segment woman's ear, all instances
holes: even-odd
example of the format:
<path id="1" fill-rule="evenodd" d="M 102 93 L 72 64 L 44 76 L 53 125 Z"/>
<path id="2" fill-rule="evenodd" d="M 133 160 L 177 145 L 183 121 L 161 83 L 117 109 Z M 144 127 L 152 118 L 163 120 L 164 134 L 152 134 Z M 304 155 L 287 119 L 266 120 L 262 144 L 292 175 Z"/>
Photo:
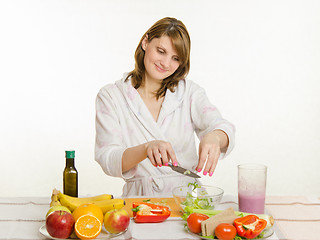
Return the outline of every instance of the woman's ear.
<path id="1" fill-rule="evenodd" d="M 148 35 L 146 34 L 143 40 L 142 39 L 142 43 L 141 46 L 144 51 L 145 51 L 146 48 L 148 44 Z"/>

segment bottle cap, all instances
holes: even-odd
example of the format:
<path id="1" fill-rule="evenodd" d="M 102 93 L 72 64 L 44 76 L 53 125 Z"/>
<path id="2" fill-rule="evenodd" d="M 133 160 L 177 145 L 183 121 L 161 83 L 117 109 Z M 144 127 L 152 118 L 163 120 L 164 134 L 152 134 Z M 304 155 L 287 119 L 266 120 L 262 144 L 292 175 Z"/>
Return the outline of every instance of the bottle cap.
<path id="1" fill-rule="evenodd" d="M 66 152 L 66 158 L 75 158 L 75 151 L 73 150 L 64 151 Z"/>

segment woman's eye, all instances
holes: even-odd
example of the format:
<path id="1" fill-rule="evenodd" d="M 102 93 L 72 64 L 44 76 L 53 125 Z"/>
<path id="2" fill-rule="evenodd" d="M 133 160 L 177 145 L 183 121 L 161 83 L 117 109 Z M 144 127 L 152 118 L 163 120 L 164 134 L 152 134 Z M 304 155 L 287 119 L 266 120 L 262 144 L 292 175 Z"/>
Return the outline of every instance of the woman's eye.
<path id="1" fill-rule="evenodd" d="M 164 51 L 160 49 L 158 49 L 158 51 L 160 54 L 164 54 Z"/>

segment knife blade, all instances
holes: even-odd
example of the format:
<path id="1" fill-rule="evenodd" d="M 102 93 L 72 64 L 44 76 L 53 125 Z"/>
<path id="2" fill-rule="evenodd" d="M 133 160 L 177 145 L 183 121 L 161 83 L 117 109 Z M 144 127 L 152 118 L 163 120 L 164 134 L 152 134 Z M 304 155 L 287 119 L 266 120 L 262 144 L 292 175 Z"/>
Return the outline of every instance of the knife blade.
<path id="1" fill-rule="evenodd" d="M 170 162 L 168 162 L 168 166 L 174 171 L 184 175 L 187 176 L 195 178 L 200 178 L 200 176 L 193 172 L 180 166 L 175 166 Z"/>

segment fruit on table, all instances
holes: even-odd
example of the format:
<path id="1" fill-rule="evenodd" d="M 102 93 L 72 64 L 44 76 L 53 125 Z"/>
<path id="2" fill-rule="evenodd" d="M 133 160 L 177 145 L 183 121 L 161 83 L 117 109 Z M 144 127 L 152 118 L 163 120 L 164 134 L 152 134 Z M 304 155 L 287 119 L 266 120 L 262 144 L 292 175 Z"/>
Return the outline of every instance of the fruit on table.
<path id="1" fill-rule="evenodd" d="M 64 194 L 58 190 L 56 190 L 55 194 L 56 194 L 59 201 L 62 196 L 65 196 L 72 199 L 77 199 L 77 201 L 82 203 L 87 203 L 89 201 L 99 201 L 104 200 L 113 199 L 113 195 L 111 194 L 104 194 L 88 197 L 72 197 L 68 195 Z"/>
<path id="2" fill-rule="evenodd" d="M 52 194 L 51 199 L 50 207 L 57 206 L 61 206 L 61 204 L 58 198 L 57 192 L 56 191 L 58 190 L 54 189 Z"/>
<path id="3" fill-rule="evenodd" d="M 105 214 L 104 219 L 104 225 L 107 231 L 111 233 L 119 233 L 125 231 L 129 225 L 130 221 L 130 217 L 127 211 L 123 209 L 112 209 Z"/>
<path id="4" fill-rule="evenodd" d="M 207 215 L 199 213 L 193 213 L 189 215 L 187 219 L 187 225 L 190 231 L 197 234 L 201 232 L 201 222 L 209 218 Z"/>
<path id="5" fill-rule="evenodd" d="M 106 200 L 98 201 L 94 202 L 96 205 L 100 207 L 104 214 L 109 211 L 113 209 L 117 209 L 116 210 L 123 208 L 125 205 L 125 201 L 122 199 L 109 199 L 111 200 Z"/>
<path id="6" fill-rule="evenodd" d="M 87 197 L 74 197 L 64 194 L 60 191 L 56 189 L 54 189 L 52 195 L 52 199 L 56 198 L 55 197 L 60 201 L 60 199 L 64 196 L 68 198 L 73 199 L 82 204 L 87 203 L 91 201 L 97 201 L 111 199 L 113 198 L 113 195 L 109 194 L 103 194 L 95 196 Z"/>
<path id="7" fill-rule="evenodd" d="M 237 233 L 237 231 L 235 227 L 231 224 L 225 223 L 220 223 L 215 229 L 215 235 L 218 239 L 223 240 L 230 240 L 234 239 Z"/>
<path id="8" fill-rule="evenodd" d="M 86 204 L 81 205 L 75 209 L 72 213 L 72 215 L 74 219 L 74 221 L 77 221 L 78 218 L 84 215 L 91 215 L 97 217 L 101 223 L 102 224 L 103 224 L 104 216 L 102 211 L 101 208 L 94 204 L 90 203 Z"/>
<path id="9" fill-rule="evenodd" d="M 69 196 L 59 192 L 58 194 L 58 198 L 61 204 L 62 205 L 67 207 L 72 211 L 73 211 L 78 207 L 84 204 L 92 203 L 100 207 L 104 214 L 108 211 L 114 208 L 116 209 L 120 209 L 121 208 L 125 205 L 125 201 L 122 199 L 113 199 L 111 194 L 105 194 L 93 197 L 79 198 Z"/>
<path id="10" fill-rule="evenodd" d="M 54 211 L 53 213 L 49 214 L 47 218 L 46 219 L 46 227 L 47 231 L 50 235 L 51 236 L 57 238 L 67 238 L 72 234 L 74 225 L 74 220 L 71 214 L 65 211 Z"/>
<path id="11" fill-rule="evenodd" d="M 82 204 L 87 203 L 91 201 L 97 201 L 101 200 L 112 199 L 113 197 L 113 195 L 111 194 L 103 194 L 99 195 L 90 197 L 83 197 L 77 198 L 79 197 L 74 197 L 72 198 L 78 199 L 78 201 L 82 203 Z M 58 190 L 57 189 L 53 189 L 52 195 L 51 197 L 51 201 L 50 205 L 61 205 L 60 200 L 61 194 L 64 195 L 65 195 Z M 72 197 L 70 196 L 66 195 L 67 197 Z"/>
<path id="12" fill-rule="evenodd" d="M 84 216 L 80 216 L 75 223 L 74 230 L 78 238 L 83 239 L 93 239 L 97 237 L 101 232 L 102 226 L 102 224 L 98 218 L 94 216 L 90 215 L 82 215 Z"/>
<path id="13" fill-rule="evenodd" d="M 49 214 L 55 211 L 60 211 L 58 210 L 69 212 L 67 213 L 71 213 L 71 212 L 67 207 L 60 205 L 54 205 L 56 206 L 52 206 L 48 211 L 46 215 L 46 219 L 47 218 Z"/>

